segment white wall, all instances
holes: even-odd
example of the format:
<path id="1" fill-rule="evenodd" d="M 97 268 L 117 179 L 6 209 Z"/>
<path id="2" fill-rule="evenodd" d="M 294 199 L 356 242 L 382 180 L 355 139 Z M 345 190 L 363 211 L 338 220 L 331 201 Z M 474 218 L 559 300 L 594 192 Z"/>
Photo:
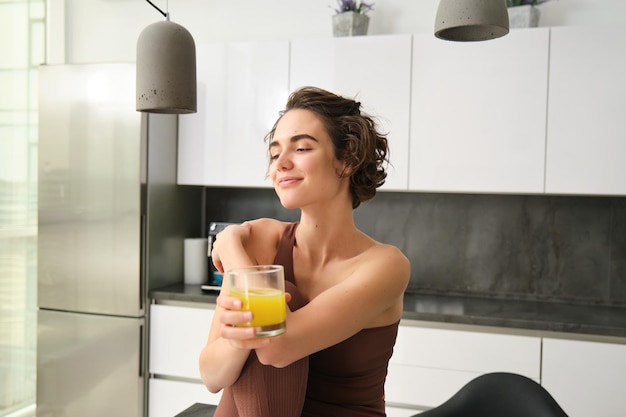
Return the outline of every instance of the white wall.
<path id="1" fill-rule="evenodd" d="M 336 0 L 153 0 L 162 10 L 168 7 L 172 20 L 186 27 L 198 42 L 210 42 L 330 37 L 332 31 L 330 22 Z M 48 63 L 70 63 L 134 61 L 136 41 L 139 34 L 144 27 L 161 19 L 161 15 L 144 0 L 47 0 L 49 21 L 48 52 Z M 432 31 L 438 0 L 372 0 L 375 4 L 375 9 L 371 14 L 370 35 L 388 34 L 427 33 Z M 553 0 L 539 7 L 542 13 L 540 26 L 626 24 L 626 2 L 622 0 Z"/>

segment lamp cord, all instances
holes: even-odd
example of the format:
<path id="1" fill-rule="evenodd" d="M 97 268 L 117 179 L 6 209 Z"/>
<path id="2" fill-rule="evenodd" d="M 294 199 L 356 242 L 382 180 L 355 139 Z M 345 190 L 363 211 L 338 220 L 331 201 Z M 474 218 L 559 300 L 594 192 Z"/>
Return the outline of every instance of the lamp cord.
<path id="1" fill-rule="evenodd" d="M 164 12 L 158 7 L 150 0 L 145 0 L 151 5 L 166 18 L 168 17 L 168 14 Z"/>

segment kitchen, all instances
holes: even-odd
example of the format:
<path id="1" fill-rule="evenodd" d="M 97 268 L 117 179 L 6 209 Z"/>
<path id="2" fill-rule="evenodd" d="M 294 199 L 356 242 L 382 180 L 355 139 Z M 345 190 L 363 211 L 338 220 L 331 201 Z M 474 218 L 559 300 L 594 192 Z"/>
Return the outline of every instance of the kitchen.
<path id="1" fill-rule="evenodd" d="M 544 282 L 520 282 L 514 273 L 525 273 L 534 278 L 548 276 L 517 269 L 496 283 L 476 281 L 476 276 L 465 277 L 463 282 L 452 279 L 465 271 L 493 271 L 498 265 L 476 265 L 472 268 L 455 270 L 449 265 L 458 266 L 461 261 L 467 261 L 463 254 L 443 252 L 450 263 L 435 264 L 422 263 L 419 250 L 424 246 L 423 225 L 411 219 L 418 218 L 425 226 L 434 221 L 442 239 L 441 247 L 446 247 L 445 238 L 470 225 L 477 228 L 482 224 L 508 225 L 523 218 L 528 211 L 519 208 L 531 208 L 530 227 L 506 230 L 504 243 L 509 251 L 521 250 L 513 242 L 525 237 L 524 233 L 544 230 L 547 223 L 541 223 L 541 217 L 565 211 L 564 217 L 556 217 L 557 223 L 562 222 L 558 231 L 572 230 L 569 242 L 579 240 L 588 230 L 577 230 L 573 227 L 591 219 L 598 221 L 591 226 L 591 237 L 605 236 L 603 227 L 618 231 L 623 225 L 623 200 L 618 197 L 543 197 L 532 191 L 522 192 L 493 191 L 488 195 L 456 192 L 452 190 L 442 194 L 429 192 L 406 193 L 391 191 L 356 213 L 362 217 L 364 230 L 414 253 L 418 272 L 440 271 L 449 278 L 424 273 L 416 283 L 415 290 L 464 292 L 468 288 L 488 295 L 505 290 L 505 294 L 519 294 L 533 288 L 533 295 L 550 296 L 556 294 L 582 298 L 589 302 L 623 302 L 624 297 L 618 292 L 624 278 L 617 267 L 609 274 L 607 265 L 583 265 L 579 270 L 608 277 L 597 285 L 588 274 L 580 273 L 580 278 L 558 283 L 558 288 L 546 288 Z M 48 54 L 51 63 L 76 63 L 134 61 L 134 40 L 142 27 L 158 19 L 145 2 L 113 1 L 66 2 L 67 12 L 61 12 L 52 1 L 49 10 L 50 40 Z M 196 2 L 181 4 L 170 2 L 171 19 L 182 23 L 192 32 L 198 44 L 226 41 L 279 40 L 328 38 L 330 30 L 328 22 L 329 11 L 325 2 L 312 2 L 295 11 L 286 6 L 287 2 L 250 2 L 243 9 L 252 16 L 280 16 L 273 25 L 269 17 L 259 22 L 246 18 L 239 33 L 235 24 L 224 24 L 230 15 L 238 15 L 234 22 L 240 22 L 241 2 L 237 10 L 226 2 L 215 7 L 221 14 L 212 14 L 213 7 Z M 430 33 L 437 1 L 406 5 L 401 2 L 387 2 L 379 4 L 373 18 L 370 35 Z M 615 2 L 566 2 L 557 0 L 542 6 L 542 26 L 620 24 L 623 6 Z M 234 220 L 261 215 L 290 215 L 271 208 L 272 193 L 257 189 L 243 190 L 208 187 L 206 199 L 232 201 L 224 204 L 231 210 L 240 198 L 259 198 L 259 206 L 270 207 L 268 213 L 254 212 L 214 211 L 213 206 L 207 206 L 205 220 Z M 606 256 L 609 244 L 605 240 L 590 245 L 591 257 Z M 442 215 L 441 207 L 448 210 L 451 220 L 465 215 L 467 222 L 450 223 Z M 477 230 L 465 230 L 465 239 L 476 238 Z M 608 225 L 601 225 L 599 219 L 611 217 L 615 220 Z M 539 234 L 530 236 L 540 242 L 551 237 Z M 558 269 L 547 258 L 541 266 Z M 510 212 L 511 207 L 519 211 L 519 218 Z M 502 241 L 494 240 L 490 244 L 497 248 Z M 620 241 L 608 239 L 613 244 L 619 249 Z M 309 17 L 303 23 L 298 18 L 301 14 Z M 453 302 L 449 302 L 448 308 L 460 308 Z M 128 15 L 129 24 L 119 25 Z M 55 31 L 54 27 L 66 27 L 63 31 Z M 540 246 L 535 255 L 543 253 Z M 400 219 L 389 224 L 384 221 Z"/>

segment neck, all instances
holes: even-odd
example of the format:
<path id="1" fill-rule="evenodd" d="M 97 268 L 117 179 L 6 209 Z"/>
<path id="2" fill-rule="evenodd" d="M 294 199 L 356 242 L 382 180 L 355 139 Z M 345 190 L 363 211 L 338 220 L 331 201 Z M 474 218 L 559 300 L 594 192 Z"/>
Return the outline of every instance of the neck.
<path id="1" fill-rule="evenodd" d="M 303 210 L 298 228 L 296 231 L 296 240 L 298 249 L 309 256 L 323 262 L 337 256 L 342 256 L 348 253 L 357 241 L 361 233 L 355 226 L 351 206 L 349 210 L 339 210 L 333 211 L 325 210 L 314 214 L 308 211 Z"/>

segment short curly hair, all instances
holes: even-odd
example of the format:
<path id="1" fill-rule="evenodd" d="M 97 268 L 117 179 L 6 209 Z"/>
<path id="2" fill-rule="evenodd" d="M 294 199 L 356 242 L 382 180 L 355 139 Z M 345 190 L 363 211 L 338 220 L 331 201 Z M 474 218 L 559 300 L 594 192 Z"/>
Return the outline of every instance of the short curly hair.
<path id="1" fill-rule="evenodd" d="M 373 198 L 376 193 L 376 189 L 384 184 L 387 175 L 385 167 L 389 164 L 389 151 L 387 137 L 378 131 L 377 125 L 373 117 L 361 112 L 361 103 L 352 99 L 346 98 L 316 87 L 307 86 L 298 89 L 290 94 L 285 108 L 269 133 L 265 137 L 266 143 L 271 143 L 278 123 L 284 114 L 293 109 L 303 109 L 311 111 L 319 116 L 333 143 L 335 151 L 335 157 L 340 161 L 345 162 L 346 167 L 342 175 L 349 175 L 353 209 L 357 208 L 360 204 Z"/>

